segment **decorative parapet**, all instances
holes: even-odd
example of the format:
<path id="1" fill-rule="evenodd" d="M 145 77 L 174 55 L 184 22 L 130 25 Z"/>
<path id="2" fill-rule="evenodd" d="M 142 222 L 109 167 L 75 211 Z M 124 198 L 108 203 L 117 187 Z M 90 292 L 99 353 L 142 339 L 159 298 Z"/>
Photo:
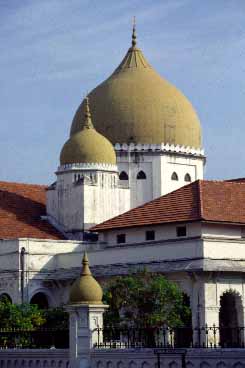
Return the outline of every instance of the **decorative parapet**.
<path id="1" fill-rule="evenodd" d="M 133 152 L 167 152 L 185 154 L 196 156 L 204 157 L 204 149 L 191 147 L 187 146 L 183 146 L 166 143 L 165 145 L 164 143 L 158 144 L 143 144 L 139 143 L 137 144 L 133 143 L 127 144 L 128 143 L 119 144 L 121 143 L 116 143 L 114 147 L 116 151 Z"/>
<path id="2" fill-rule="evenodd" d="M 57 172 L 60 173 L 66 171 L 72 171 L 76 170 L 78 171 L 82 170 L 99 171 L 105 171 L 118 172 L 118 170 L 117 165 L 113 165 L 101 163 L 75 163 L 71 164 L 59 165 Z"/>

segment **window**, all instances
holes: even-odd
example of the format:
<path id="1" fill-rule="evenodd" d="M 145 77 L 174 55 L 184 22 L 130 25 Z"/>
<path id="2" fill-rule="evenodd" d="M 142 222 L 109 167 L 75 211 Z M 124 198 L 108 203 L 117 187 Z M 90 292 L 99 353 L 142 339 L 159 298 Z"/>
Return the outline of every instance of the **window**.
<path id="1" fill-rule="evenodd" d="M 146 174 L 142 171 L 140 171 L 137 175 L 137 179 L 141 180 L 142 179 L 146 179 Z"/>
<path id="2" fill-rule="evenodd" d="M 178 181 L 178 176 L 176 172 L 173 172 L 171 177 L 171 181 L 172 180 Z"/>
<path id="3" fill-rule="evenodd" d="M 176 233 L 177 237 L 182 237 L 186 236 L 186 226 L 179 226 L 177 227 L 176 228 Z"/>
<path id="4" fill-rule="evenodd" d="M 154 240 L 155 240 L 155 231 L 153 230 L 147 230 L 145 234 L 146 239 L 147 241 Z"/>
<path id="5" fill-rule="evenodd" d="M 187 182 L 191 182 L 191 177 L 189 173 L 186 173 L 185 178 L 184 176 L 184 181 Z"/>
<path id="6" fill-rule="evenodd" d="M 128 174 L 124 171 L 122 171 L 119 176 L 119 179 L 122 180 L 128 180 Z"/>
<path id="7" fill-rule="evenodd" d="M 117 244 L 125 243 L 126 241 L 126 234 L 118 234 L 117 237 Z"/>

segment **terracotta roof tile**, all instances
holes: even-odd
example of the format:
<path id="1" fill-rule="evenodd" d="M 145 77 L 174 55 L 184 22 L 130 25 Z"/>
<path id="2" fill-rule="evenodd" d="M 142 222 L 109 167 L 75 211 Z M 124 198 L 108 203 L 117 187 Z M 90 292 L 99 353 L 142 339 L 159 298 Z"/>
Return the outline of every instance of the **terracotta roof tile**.
<path id="1" fill-rule="evenodd" d="M 46 187 L 41 185 L 37 185 L 5 182 L 0 182 L 0 239 L 26 238 L 59 239 L 64 239 L 64 236 L 45 220 L 41 220 L 41 216 L 46 216 Z"/>
<path id="2" fill-rule="evenodd" d="M 150 225 L 166 223 L 198 221 L 202 220 L 218 222 L 245 223 L 245 182 L 241 181 L 216 181 L 198 180 L 170 193 L 138 207 L 116 217 L 106 221 L 91 228 L 92 231 L 103 231 L 115 228 L 124 228 L 138 226 Z"/>

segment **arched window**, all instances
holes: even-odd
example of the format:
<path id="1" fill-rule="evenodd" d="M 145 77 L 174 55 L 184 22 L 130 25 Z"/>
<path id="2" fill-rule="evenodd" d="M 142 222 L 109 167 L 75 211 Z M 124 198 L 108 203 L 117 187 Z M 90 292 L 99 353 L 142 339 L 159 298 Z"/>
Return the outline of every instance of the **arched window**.
<path id="1" fill-rule="evenodd" d="M 48 309 L 49 307 L 49 305 L 47 296 L 43 293 L 42 292 L 38 292 L 32 297 L 30 303 L 38 305 L 40 309 Z"/>
<path id="2" fill-rule="evenodd" d="M 119 179 L 122 180 L 128 180 L 128 174 L 124 171 L 122 171 L 119 176 Z"/>
<path id="3" fill-rule="evenodd" d="M 186 173 L 185 178 L 184 176 L 184 181 L 187 182 L 191 182 L 191 177 L 189 173 Z"/>
<path id="4" fill-rule="evenodd" d="M 178 176 L 176 172 L 173 172 L 171 177 L 171 181 L 172 180 L 178 181 Z"/>
<path id="5" fill-rule="evenodd" d="M 146 173 L 145 175 L 144 171 L 141 170 L 137 175 L 137 179 L 146 179 Z"/>

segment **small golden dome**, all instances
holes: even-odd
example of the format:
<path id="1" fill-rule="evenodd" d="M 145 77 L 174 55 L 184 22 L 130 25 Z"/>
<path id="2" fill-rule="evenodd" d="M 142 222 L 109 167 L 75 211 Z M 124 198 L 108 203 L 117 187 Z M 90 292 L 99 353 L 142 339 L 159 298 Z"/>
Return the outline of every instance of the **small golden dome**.
<path id="1" fill-rule="evenodd" d="M 80 128 L 78 132 L 71 137 L 64 145 L 61 152 L 60 157 L 60 161 L 61 165 L 77 163 L 99 163 L 115 165 L 116 163 L 116 157 L 115 152 L 113 146 L 109 141 L 109 140 L 95 130 L 92 123 L 90 111 L 89 106 L 88 97 L 85 100 L 85 109 L 82 128 L 81 129 L 81 124 L 79 124 Z"/>
<path id="2" fill-rule="evenodd" d="M 84 253 L 83 260 L 82 262 L 83 266 L 81 276 L 76 279 L 71 288 L 69 302 L 73 304 L 75 303 L 86 304 L 103 304 L 102 301 L 103 293 L 102 289 L 97 281 L 95 280 L 90 271 L 88 258 L 86 253 Z"/>
<path id="3" fill-rule="evenodd" d="M 133 31 L 132 44 L 122 62 L 109 78 L 93 90 L 89 95 L 95 128 L 113 143 L 130 143 L 128 142 L 153 144 L 168 143 L 178 145 L 190 146 L 197 148 L 201 148 L 201 129 L 198 117 L 193 107 L 186 97 L 175 87 L 159 75 L 148 63 L 140 49 L 136 48 L 136 36 L 134 27 Z M 80 123 L 81 117 L 85 108 L 85 102 L 82 102 L 75 115 L 72 123 L 71 132 L 71 136 L 80 130 Z"/>

